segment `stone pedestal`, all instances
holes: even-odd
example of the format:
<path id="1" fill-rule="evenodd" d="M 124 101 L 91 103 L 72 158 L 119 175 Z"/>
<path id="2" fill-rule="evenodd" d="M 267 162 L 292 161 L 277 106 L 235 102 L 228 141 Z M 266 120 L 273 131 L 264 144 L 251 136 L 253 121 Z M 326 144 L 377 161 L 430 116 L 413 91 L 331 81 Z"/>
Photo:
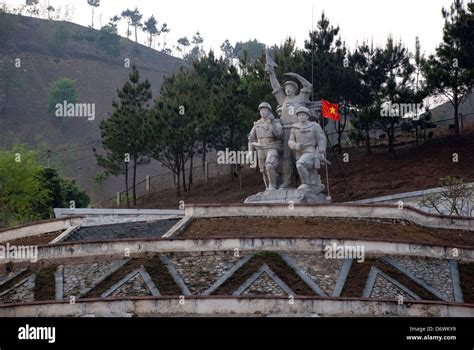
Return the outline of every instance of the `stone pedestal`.
<path id="1" fill-rule="evenodd" d="M 289 204 L 291 201 L 295 204 L 326 204 L 330 202 L 328 202 L 325 194 L 321 192 L 321 189 L 308 189 L 300 190 L 292 188 L 287 189 L 267 190 L 263 192 L 260 192 L 247 198 L 244 203 L 248 204 L 250 203 L 273 204 Z"/>

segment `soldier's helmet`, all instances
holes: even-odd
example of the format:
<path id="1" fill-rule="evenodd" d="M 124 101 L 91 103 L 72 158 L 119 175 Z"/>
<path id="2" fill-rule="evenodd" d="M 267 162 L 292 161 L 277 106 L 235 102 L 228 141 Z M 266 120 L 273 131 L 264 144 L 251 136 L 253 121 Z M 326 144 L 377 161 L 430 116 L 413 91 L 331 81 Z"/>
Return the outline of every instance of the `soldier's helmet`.
<path id="1" fill-rule="evenodd" d="M 287 85 L 292 85 L 295 89 L 295 91 L 299 91 L 299 86 L 295 81 L 289 80 L 287 81 L 285 81 L 283 85 L 284 85 L 284 87 Z"/>
<path id="2" fill-rule="evenodd" d="M 296 115 L 298 115 L 300 113 L 304 113 L 308 115 L 309 116 L 311 116 L 310 111 L 307 107 L 302 106 L 300 107 L 296 110 Z"/>
<path id="3" fill-rule="evenodd" d="M 273 111 L 271 106 L 270 104 L 266 102 L 262 102 L 258 107 L 259 112 L 261 110 L 259 109 L 266 108 L 271 112 Z"/>

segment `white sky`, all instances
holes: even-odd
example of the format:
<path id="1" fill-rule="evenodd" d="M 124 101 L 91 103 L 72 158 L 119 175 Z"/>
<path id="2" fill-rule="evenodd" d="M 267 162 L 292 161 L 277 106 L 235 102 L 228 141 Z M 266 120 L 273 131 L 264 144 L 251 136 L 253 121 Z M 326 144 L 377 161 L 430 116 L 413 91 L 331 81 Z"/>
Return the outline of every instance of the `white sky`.
<path id="1" fill-rule="evenodd" d="M 375 44 L 383 44 L 388 34 L 392 34 L 395 39 L 402 39 L 412 51 L 414 47 L 415 36 L 419 35 L 423 52 L 432 53 L 442 38 L 443 21 L 440 8 L 449 6 L 453 0 L 296 0 L 292 1 L 272 0 L 171 0 L 163 1 L 141 0 L 101 0 L 101 5 L 96 11 L 95 28 L 99 27 L 100 15 L 104 26 L 113 15 L 119 14 L 127 8 L 134 9 L 136 5 L 144 15 L 144 19 L 154 14 L 160 24 L 166 22 L 171 31 L 167 36 L 168 47 L 175 45 L 178 38 L 186 36 L 190 39 L 198 29 L 204 38 L 205 49 L 213 48 L 217 53 L 222 42 L 228 38 L 234 46 L 236 41 L 244 41 L 254 38 L 269 45 L 279 44 L 288 36 L 295 38 L 298 46 L 302 47 L 311 27 L 312 19 L 312 7 L 314 14 L 314 26 L 324 10 L 332 24 L 340 26 L 342 39 L 352 48 L 364 40 L 373 40 Z M 91 23 L 91 9 L 86 0 L 49 0 L 51 5 L 57 8 L 69 4 L 75 8 L 73 22 L 86 26 Z M 15 6 L 24 2 L 24 0 L 2 0 L 9 5 Z M 119 30 L 124 37 L 126 26 L 124 22 Z M 143 43 L 145 39 L 143 33 L 139 40 Z M 40 0 L 47 4 L 48 0 Z"/>

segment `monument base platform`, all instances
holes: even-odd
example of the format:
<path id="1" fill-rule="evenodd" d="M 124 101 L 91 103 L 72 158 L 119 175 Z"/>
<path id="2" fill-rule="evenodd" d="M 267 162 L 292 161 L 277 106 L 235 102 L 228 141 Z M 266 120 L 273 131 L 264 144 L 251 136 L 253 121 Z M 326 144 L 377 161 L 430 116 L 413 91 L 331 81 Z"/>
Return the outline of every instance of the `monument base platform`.
<path id="1" fill-rule="evenodd" d="M 247 204 L 261 203 L 262 204 L 280 204 L 285 203 L 287 204 L 291 202 L 295 204 L 327 204 L 329 203 L 325 194 L 318 189 L 306 189 L 302 190 L 291 188 L 286 189 L 268 190 L 260 192 L 247 198 L 244 203 Z"/>

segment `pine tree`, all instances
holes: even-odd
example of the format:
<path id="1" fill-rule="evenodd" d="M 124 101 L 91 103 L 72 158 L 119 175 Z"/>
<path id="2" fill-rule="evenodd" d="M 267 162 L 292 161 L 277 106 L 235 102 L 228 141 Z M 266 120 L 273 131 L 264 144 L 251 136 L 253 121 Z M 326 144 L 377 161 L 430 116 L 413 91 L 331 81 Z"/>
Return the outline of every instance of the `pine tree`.
<path id="1" fill-rule="evenodd" d="M 432 55 L 423 63 L 423 70 L 426 77 L 429 92 L 442 94 L 447 98 L 454 108 L 454 124 L 456 135 L 460 136 L 459 115 L 459 106 L 466 94 L 470 93 L 474 85 L 474 5 L 473 3 L 469 3 L 466 9 L 462 0 L 455 0 L 448 10 L 443 8 L 442 12 L 445 23 L 443 31 L 443 42 L 436 48 L 436 55 Z"/>
<path id="2" fill-rule="evenodd" d="M 131 11 L 130 16 L 131 24 L 134 28 L 135 36 L 135 42 L 138 43 L 138 28 L 141 28 L 142 26 L 141 19 L 142 21 L 143 16 L 138 9 L 139 8 L 135 8 L 135 10 Z"/>
<path id="3" fill-rule="evenodd" d="M 160 162 L 174 174 L 176 181 L 176 187 L 177 195 L 181 196 L 181 181 L 184 192 L 188 190 L 185 167 L 194 151 L 196 143 L 196 128 L 198 121 L 196 117 L 196 110 L 192 108 L 193 99 L 192 95 L 196 93 L 193 89 L 192 71 L 187 72 L 183 71 L 179 73 L 166 78 L 160 90 L 160 97 L 156 102 L 151 115 L 151 121 L 148 129 L 150 132 L 149 152 L 152 157 Z"/>
<path id="4" fill-rule="evenodd" d="M 160 33 L 157 26 L 158 22 L 153 14 L 148 20 L 144 22 L 144 24 L 143 31 L 148 33 L 149 35 L 148 41 L 148 45 L 151 49 L 153 43 L 153 39 L 154 37 L 159 35 Z"/>
<path id="5" fill-rule="evenodd" d="M 170 29 L 166 23 L 163 23 L 160 30 L 160 33 L 163 34 L 163 42 L 162 51 L 165 51 L 166 49 L 166 34 L 170 32 Z"/>
<path id="6" fill-rule="evenodd" d="M 134 65 L 127 81 L 121 90 L 117 91 L 120 102 L 113 102 L 114 111 L 109 118 L 101 122 L 100 126 L 102 138 L 102 143 L 106 153 L 105 155 L 96 154 L 98 164 L 105 169 L 106 175 L 112 175 L 117 176 L 121 174 L 125 175 L 125 189 L 127 202 L 127 206 L 130 207 L 129 189 L 129 171 L 132 170 L 132 191 L 133 203 L 136 207 L 137 198 L 136 191 L 136 177 L 137 167 L 145 161 L 143 157 L 147 155 L 149 118 L 150 117 L 149 102 L 152 97 L 151 86 L 148 80 L 140 81 L 139 73 L 135 65 Z"/>
<path id="7" fill-rule="evenodd" d="M 394 43 L 390 36 L 384 49 L 380 51 L 381 59 L 381 63 L 380 68 L 383 72 L 383 81 L 380 87 L 380 93 L 379 95 L 382 109 L 382 104 L 390 104 L 409 103 L 413 102 L 414 86 L 414 78 L 413 74 L 415 70 L 410 61 L 410 52 L 400 43 Z M 390 153 L 395 154 L 394 144 L 396 136 L 395 133 L 396 126 L 401 122 L 402 115 L 394 116 L 384 116 L 382 112 L 376 120 L 376 125 L 386 133 L 388 141 L 388 149 Z"/>
<path id="8" fill-rule="evenodd" d="M 88 4 L 91 6 L 92 10 L 92 20 L 91 27 L 94 28 L 94 12 L 95 8 L 100 6 L 100 0 L 87 0 Z"/>

